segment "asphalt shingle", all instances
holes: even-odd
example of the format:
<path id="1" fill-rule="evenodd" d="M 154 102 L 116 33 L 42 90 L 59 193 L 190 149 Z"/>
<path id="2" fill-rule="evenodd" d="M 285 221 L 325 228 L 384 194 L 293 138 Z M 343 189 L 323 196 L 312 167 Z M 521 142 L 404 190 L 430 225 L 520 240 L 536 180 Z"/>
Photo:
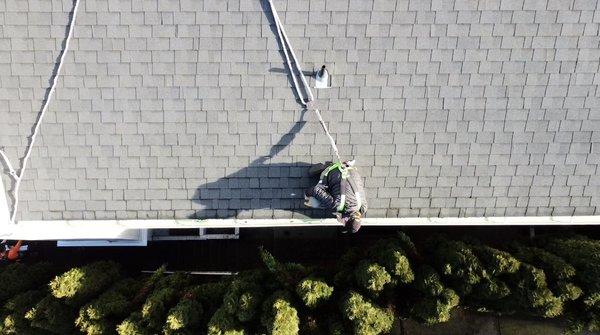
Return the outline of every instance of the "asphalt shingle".
<path id="1" fill-rule="evenodd" d="M 372 216 L 580 215 L 599 214 L 600 195 L 597 191 L 600 93 L 598 89 L 598 8 L 595 1 L 435 1 L 296 0 L 275 1 L 294 48 L 307 72 L 326 64 L 332 73 L 332 88 L 315 92 L 343 157 L 356 158 L 366 181 Z M 71 46 L 55 96 L 50 105 L 21 190 L 21 219 L 220 217 L 299 217 L 319 214 L 301 208 L 301 190 L 309 185 L 307 166 L 333 157 L 314 115 L 302 112 L 291 85 L 265 0 L 220 1 L 101 1 L 85 2 L 78 17 Z M 48 80 L 61 47 L 71 2 L 64 0 L 53 6 L 31 0 L 12 0 L 0 7 L 0 117 L 4 121 L 0 142 L 14 164 L 21 157 L 48 86 Z"/>

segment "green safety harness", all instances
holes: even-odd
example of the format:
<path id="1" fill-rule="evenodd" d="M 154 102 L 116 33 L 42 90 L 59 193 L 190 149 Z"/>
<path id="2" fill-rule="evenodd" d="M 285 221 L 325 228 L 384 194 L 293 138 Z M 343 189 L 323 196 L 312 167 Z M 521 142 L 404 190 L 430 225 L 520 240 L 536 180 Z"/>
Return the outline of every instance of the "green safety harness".
<path id="1" fill-rule="evenodd" d="M 359 210 L 362 206 L 362 202 L 360 193 L 358 192 L 358 188 L 354 179 L 350 174 L 350 170 L 354 170 L 355 168 L 351 166 L 348 166 L 341 162 L 337 162 L 329 166 L 321 173 L 319 183 L 323 184 L 325 180 L 328 176 L 331 171 L 338 170 L 340 171 L 342 179 L 348 181 L 351 189 L 354 194 L 357 201 L 357 206 Z M 337 212 L 343 212 L 346 208 L 346 197 L 342 192 L 340 202 L 337 208 L 336 207 Z"/>

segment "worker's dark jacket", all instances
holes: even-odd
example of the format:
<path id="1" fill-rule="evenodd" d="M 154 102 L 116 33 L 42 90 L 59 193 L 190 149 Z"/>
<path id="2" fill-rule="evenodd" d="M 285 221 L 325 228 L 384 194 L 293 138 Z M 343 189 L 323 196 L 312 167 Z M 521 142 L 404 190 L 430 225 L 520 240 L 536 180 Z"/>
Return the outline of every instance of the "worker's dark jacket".
<path id="1" fill-rule="evenodd" d="M 318 185 L 313 188 L 312 196 L 319 200 L 322 207 L 343 213 L 362 212 L 366 212 L 367 208 L 367 202 L 362 179 L 357 170 L 352 167 L 344 168 L 345 173 L 339 168 L 329 166 L 322 174 Z"/>

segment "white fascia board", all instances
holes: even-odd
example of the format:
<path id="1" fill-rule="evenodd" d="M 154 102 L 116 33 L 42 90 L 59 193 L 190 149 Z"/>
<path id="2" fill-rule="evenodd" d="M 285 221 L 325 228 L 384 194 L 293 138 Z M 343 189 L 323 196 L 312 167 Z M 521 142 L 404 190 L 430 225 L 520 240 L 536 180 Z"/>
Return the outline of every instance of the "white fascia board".
<path id="1" fill-rule="evenodd" d="M 123 237 L 127 237 L 127 239 L 122 238 L 118 239 L 109 239 L 103 240 L 99 239 L 85 240 L 61 240 L 57 241 L 57 246 L 60 247 L 117 247 L 130 246 L 134 247 L 143 246 L 147 246 L 148 238 L 148 229 L 127 229 L 127 236 L 120 235 Z"/>
<path id="2" fill-rule="evenodd" d="M 131 239 L 132 234 L 138 234 L 131 230 L 148 229 L 207 228 L 252 228 L 287 227 L 308 227 L 341 226 L 335 219 L 208 219 L 204 220 L 198 219 L 164 220 L 60 220 L 38 221 L 21 221 L 14 225 L 7 226 L 10 230 L 0 229 L 0 239 L 51 240 L 63 240 L 102 239 L 106 240 Z M 550 217 L 528 216 L 526 217 L 481 217 L 459 218 L 450 217 L 444 218 L 367 218 L 363 219 L 363 226 L 487 226 L 529 226 L 552 225 L 600 225 L 600 216 L 562 216 Z"/>
<path id="3" fill-rule="evenodd" d="M 34 221 L 30 222 L 22 222 L 0 228 L 0 239 L 19 240 L 118 240 L 138 240 L 140 235 L 141 228 L 130 228 L 109 222 L 83 221 L 72 223 L 68 221 Z"/>

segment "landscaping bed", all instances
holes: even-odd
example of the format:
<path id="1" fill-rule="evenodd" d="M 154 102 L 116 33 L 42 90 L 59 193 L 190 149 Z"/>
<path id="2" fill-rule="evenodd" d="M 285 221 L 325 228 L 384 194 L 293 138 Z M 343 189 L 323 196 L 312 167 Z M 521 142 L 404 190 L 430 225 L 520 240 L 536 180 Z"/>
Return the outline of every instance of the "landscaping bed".
<path id="1" fill-rule="evenodd" d="M 492 247 L 475 239 L 435 235 L 414 244 L 408 234 L 398 233 L 392 237 L 379 240 L 367 247 L 351 248 L 331 266 L 280 262 L 266 249 L 258 250 L 262 266 L 208 283 L 183 272 L 168 274 L 161 268 L 151 275 L 140 275 L 115 262 L 101 261 L 71 268 L 44 263 L 4 265 L 0 269 L 0 334 L 203 334 L 357 334 L 361 335 L 455 333 L 515 334 L 518 329 L 539 329 L 539 333 L 597 331 L 600 326 L 600 241 L 579 235 L 539 236 L 528 243 L 512 241 Z M 538 320 L 559 320 L 547 323 Z"/>

